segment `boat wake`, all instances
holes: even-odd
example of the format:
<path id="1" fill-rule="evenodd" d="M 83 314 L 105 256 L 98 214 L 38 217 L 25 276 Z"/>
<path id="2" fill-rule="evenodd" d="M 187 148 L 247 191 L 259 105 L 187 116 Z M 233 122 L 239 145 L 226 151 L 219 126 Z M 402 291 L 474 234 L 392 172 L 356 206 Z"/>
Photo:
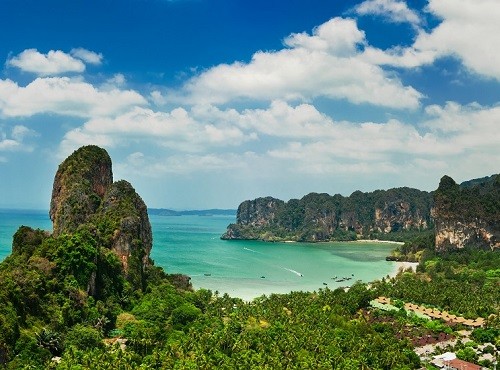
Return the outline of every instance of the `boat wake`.
<path id="1" fill-rule="evenodd" d="M 303 274 L 295 270 L 284 267 L 282 267 L 283 269 L 293 273 L 297 275 L 298 276 L 302 277 L 303 275 Z"/>
<path id="2" fill-rule="evenodd" d="M 258 251 L 245 247 L 243 247 L 243 249 L 254 253 L 261 254 L 265 254 L 263 253 Z"/>

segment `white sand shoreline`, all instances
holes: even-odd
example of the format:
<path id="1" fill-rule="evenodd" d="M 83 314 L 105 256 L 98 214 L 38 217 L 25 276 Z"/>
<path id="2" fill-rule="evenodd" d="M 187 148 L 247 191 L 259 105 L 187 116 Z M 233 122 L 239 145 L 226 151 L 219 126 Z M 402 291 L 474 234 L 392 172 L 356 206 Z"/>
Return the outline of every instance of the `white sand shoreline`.
<path id="1" fill-rule="evenodd" d="M 361 240 L 350 241 L 350 242 L 369 243 L 383 243 L 392 244 L 403 245 L 404 243 L 405 242 L 390 241 L 386 240 L 372 239 L 359 239 Z"/>
<path id="2" fill-rule="evenodd" d="M 414 272 L 416 272 L 416 269 L 419 263 L 417 262 L 407 262 L 395 261 L 394 264 L 394 268 L 392 272 L 389 276 L 391 277 L 395 277 L 401 270 L 405 270 L 410 269 Z"/>

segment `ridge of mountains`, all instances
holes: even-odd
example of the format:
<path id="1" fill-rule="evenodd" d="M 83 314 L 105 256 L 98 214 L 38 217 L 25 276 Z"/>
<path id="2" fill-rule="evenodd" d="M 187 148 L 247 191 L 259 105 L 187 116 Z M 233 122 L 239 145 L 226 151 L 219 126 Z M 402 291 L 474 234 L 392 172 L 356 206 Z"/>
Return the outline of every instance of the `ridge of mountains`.
<path id="1" fill-rule="evenodd" d="M 242 239 L 272 241 L 292 241 L 307 242 L 340 241 L 362 239 L 379 239 L 404 241 L 422 233 L 434 233 L 436 251 L 471 246 L 483 249 L 500 248 L 500 174 L 490 176 L 466 181 L 459 185 L 450 176 L 443 176 L 437 190 L 428 192 L 406 187 L 366 192 L 356 191 L 348 196 L 311 193 L 300 199 L 292 199 L 286 202 L 272 197 L 263 197 L 242 202 L 238 207 L 236 223 L 229 225 L 221 239 Z"/>

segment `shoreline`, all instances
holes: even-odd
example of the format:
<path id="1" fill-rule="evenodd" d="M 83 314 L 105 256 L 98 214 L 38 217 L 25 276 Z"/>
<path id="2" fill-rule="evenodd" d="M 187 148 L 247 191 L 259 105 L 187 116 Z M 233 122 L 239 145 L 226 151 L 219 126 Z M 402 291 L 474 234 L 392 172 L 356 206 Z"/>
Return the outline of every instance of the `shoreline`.
<path id="1" fill-rule="evenodd" d="M 387 240 L 371 239 L 358 239 L 360 240 L 349 241 L 347 242 L 351 242 L 370 243 L 383 243 L 392 244 L 403 245 L 404 243 L 405 242 L 391 241 Z"/>
<path id="2" fill-rule="evenodd" d="M 289 240 L 277 241 L 280 243 L 287 243 L 316 244 L 320 244 L 341 243 L 379 243 L 388 244 L 403 245 L 404 243 L 405 242 L 392 241 L 388 240 L 370 239 L 361 239 L 357 240 L 351 240 L 341 241 L 343 240 L 335 241 L 323 241 L 311 242 L 305 241 L 307 242 L 301 242 L 293 240 Z M 241 239 L 244 240 L 246 239 Z"/>
<path id="3" fill-rule="evenodd" d="M 394 261 L 394 262 L 394 268 L 391 274 L 388 275 L 392 278 L 395 277 L 402 270 L 404 270 L 411 269 L 414 274 L 419 263 L 417 262 L 396 261 Z"/>

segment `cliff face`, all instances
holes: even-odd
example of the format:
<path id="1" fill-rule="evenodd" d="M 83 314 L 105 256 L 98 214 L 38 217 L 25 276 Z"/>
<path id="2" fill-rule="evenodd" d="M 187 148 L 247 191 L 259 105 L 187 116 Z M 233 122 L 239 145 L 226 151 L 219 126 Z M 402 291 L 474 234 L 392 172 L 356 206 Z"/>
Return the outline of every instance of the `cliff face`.
<path id="1" fill-rule="evenodd" d="M 119 258 L 121 262 L 123 270 L 134 286 L 140 286 L 144 276 L 144 270 L 149 264 L 149 257 L 152 247 L 152 231 L 147 212 L 147 208 L 143 200 L 135 191 L 131 184 L 123 180 L 112 184 L 105 194 L 98 212 L 96 219 L 100 221 L 107 220 L 112 225 L 108 232 L 111 232 L 111 239 L 110 248 Z"/>
<path id="2" fill-rule="evenodd" d="M 106 151 L 96 146 L 86 146 L 77 150 L 60 165 L 54 179 L 49 215 L 53 223 L 53 232 L 55 236 L 65 233 L 72 233 L 82 224 L 86 222 L 95 214 L 106 191 L 112 183 L 113 179 L 111 159 Z"/>
<path id="3" fill-rule="evenodd" d="M 410 202 L 402 200 L 397 200 L 386 203 L 380 208 L 375 208 L 374 229 L 379 232 L 384 233 L 394 232 L 413 229 L 424 230 L 429 228 L 430 219 L 427 207 L 424 209 L 417 208 L 412 212 L 412 205 Z M 422 213 L 426 211 L 426 215 Z"/>
<path id="4" fill-rule="evenodd" d="M 83 228 L 89 230 L 94 235 L 98 246 L 110 249 L 120 260 L 124 276 L 136 289 L 142 287 L 144 280 L 144 271 L 150 261 L 149 257 L 152 246 L 152 233 L 147 212 L 146 205 L 130 184 L 124 180 L 113 183 L 111 159 L 105 150 L 95 146 L 86 146 L 77 150 L 61 164 L 55 176 L 50 209 L 50 217 L 53 222 L 53 236 L 57 237 L 66 234 L 72 234 Z M 92 275 L 88 285 L 90 295 L 99 290 L 96 286 L 96 279 L 102 274 L 96 270 Z M 94 265 L 99 266 L 98 260 L 94 260 Z"/>
<path id="5" fill-rule="evenodd" d="M 252 239 L 275 240 L 319 241 L 354 239 L 358 236 L 369 237 L 374 234 L 385 233 L 407 230 L 426 230 L 433 226 L 430 211 L 432 203 L 432 197 L 430 193 L 408 188 L 400 188 L 383 191 L 379 190 L 371 193 L 354 192 L 350 197 L 334 196 L 312 193 L 299 200 L 295 199 L 285 202 L 269 197 L 244 202 L 239 206 L 237 216 L 237 223 L 228 226 L 227 232 L 221 237 L 224 239 Z"/>
<path id="6" fill-rule="evenodd" d="M 257 227 L 271 225 L 275 219 L 277 214 L 284 204 L 284 202 L 271 197 L 267 197 L 265 198 L 258 198 L 254 200 L 249 200 L 244 202 L 238 207 L 237 216 L 237 222 L 243 225 L 247 225 Z"/>
<path id="7" fill-rule="evenodd" d="M 440 251 L 468 247 L 473 247 L 485 249 L 491 249 L 500 248 L 500 175 L 495 175 L 490 177 L 466 182 L 459 186 L 452 178 L 445 176 L 441 179 L 440 184 L 435 194 L 435 205 L 432 211 L 436 226 L 436 250 Z"/>
<path id="8" fill-rule="evenodd" d="M 246 230 L 266 228 L 273 225 L 281 208 L 286 204 L 281 200 L 270 197 L 264 197 L 253 200 L 247 200 L 240 204 L 237 211 L 237 225 L 233 225 L 236 227 L 229 227 L 223 237 L 223 239 L 257 239 L 257 238 L 244 231 Z"/>

